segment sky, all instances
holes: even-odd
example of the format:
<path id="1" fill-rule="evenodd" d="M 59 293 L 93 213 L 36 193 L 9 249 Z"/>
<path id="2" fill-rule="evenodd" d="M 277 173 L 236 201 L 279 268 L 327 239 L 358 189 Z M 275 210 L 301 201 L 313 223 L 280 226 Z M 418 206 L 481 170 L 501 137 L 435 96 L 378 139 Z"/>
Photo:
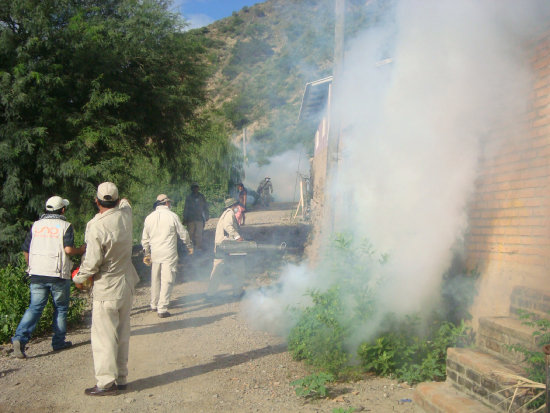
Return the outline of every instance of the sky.
<path id="1" fill-rule="evenodd" d="M 179 11 L 182 15 L 190 24 L 191 29 L 205 26 L 215 21 L 229 16 L 235 11 L 239 11 L 245 6 L 250 6 L 263 1 L 255 0 L 174 0 L 175 11 Z"/>

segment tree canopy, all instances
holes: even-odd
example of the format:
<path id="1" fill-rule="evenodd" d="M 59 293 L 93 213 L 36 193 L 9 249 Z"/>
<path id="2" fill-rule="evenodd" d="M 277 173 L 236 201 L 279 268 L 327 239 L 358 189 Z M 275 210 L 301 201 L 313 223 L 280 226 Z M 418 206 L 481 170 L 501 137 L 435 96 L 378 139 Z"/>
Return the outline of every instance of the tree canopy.
<path id="1" fill-rule="evenodd" d="M 72 208 L 90 216 L 92 209 L 91 203 L 97 184 L 105 180 L 116 182 L 122 192 L 135 188 L 136 182 L 150 183 L 143 175 L 143 164 L 156 165 L 151 171 L 169 182 L 190 174 L 190 168 L 205 151 L 201 147 L 221 144 L 222 151 L 231 152 L 223 133 L 203 115 L 198 116 L 198 110 L 205 101 L 205 82 L 207 77 L 204 50 L 199 39 L 184 32 L 185 23 L 180 16 L 170 12 L 166 1 L 144 0 L 5 0 L 0 3 L 0 178 L 2 185 L 0 196 L 0 261 L 5 261 L 9 253 L 17 251 L 25 230 L 43 209 L 45 200 L 55 193 L 70 198 Z M 221 185 L 235 167 L 222 158 L 216 166 L 224 170 L 208 177 Z"/>

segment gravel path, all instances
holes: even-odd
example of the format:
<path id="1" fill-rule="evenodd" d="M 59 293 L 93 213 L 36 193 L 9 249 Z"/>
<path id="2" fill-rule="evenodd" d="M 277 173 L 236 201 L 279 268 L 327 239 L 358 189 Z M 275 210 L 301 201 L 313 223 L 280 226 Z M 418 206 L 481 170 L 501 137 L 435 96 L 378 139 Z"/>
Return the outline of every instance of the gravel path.
<path id="1" fill-rule="evenodd" d="M 370 377 L 355 383 L 342 383 L 331 386 L 330 398 L 316 401 L 306 401 L 296 396 L 290 382 L 310 374 L 306 366 L 291 359 L 283 338 L 251 329 L 240 312 L 241 303 L 230 296 L 229 287 L 223 290 L 220 298 L 215 302 L 206 299 L 205 294 L 212 256 L 208 253 L 201 256 L 186 258 L 173 292 L 169 318 L 161 319 L 149 309 L 149 274 L 142 270 L 142 282 L 138 289 L 132 313 L 132 335 L 130 345 L 128 389 L 116 396 L 100 397 L 84 396 L 83 389 L 95 385 L 88 323 L 67 335 L 74 344 L 72 348 L 58 353 L 51 352 L 50 338 L 41 338 L 31 341 L 26 361 L 11 358 L 11 345 L 3 345 L 0 361 L 0 412 L 219 412 L 326 412 L 353 407 L 357 411 L 384 412 L 422 412 L 414 403 L 400 400 L 411 399 L 413 390 L 392 380 Z M 306 241 L 307 227 L 302 224 L 290 224 L 291 210 L 279 206 L 270 211 L 250 212 L 243 230 L 245 238 L 274 243 L 284 240 L 291 246 L 298 247 Z M 248 290 L 273 281 L 276 266 L 272 260 L 268 266 L 255 265 L 253 277 L 249 281 Z M 208 223 L 208 241 L 212 242 L 214 221 Z M 299 256 L 289 258 L 299 260 Z"/>

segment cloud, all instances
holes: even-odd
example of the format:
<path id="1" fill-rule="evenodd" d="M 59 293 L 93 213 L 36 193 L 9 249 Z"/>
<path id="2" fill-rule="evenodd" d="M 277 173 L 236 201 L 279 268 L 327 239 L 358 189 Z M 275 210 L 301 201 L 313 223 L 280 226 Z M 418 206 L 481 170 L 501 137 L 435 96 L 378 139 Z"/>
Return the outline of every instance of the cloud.
<path id="1" fill-rule="evenodd" d="M 206 26 L 214 22 L 214 18 L 211 17 L 205 14 L 193 14 L 189 15 L 183 15 L 184 19 L 188 22 L 189 25 L 187 29 L 194 29 Z"/>

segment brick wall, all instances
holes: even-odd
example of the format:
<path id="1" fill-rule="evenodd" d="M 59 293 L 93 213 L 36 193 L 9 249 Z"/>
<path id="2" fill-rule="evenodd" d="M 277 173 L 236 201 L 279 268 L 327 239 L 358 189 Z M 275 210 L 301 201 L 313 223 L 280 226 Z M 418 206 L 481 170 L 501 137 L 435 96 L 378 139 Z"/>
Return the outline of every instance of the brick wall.
<path id="1" fill-rule="evenodd" d="M 502 125 L 492 130 L 484 148 L 486 156 L 482 161 L 476 191 L 472 201 L 469 217 L 470 224 L 466 247 L 469 267 L 478 267 L 481 274 L 478 296 L 472 309 L 475 326 L 479 317 L 487 315 L 508 315 L 511 292 L 516 285 L 523 285 L 550 290 L 550 131 L 550 32 L 532 44 L 530 57 L 535 76 L 528 111 L 520 115 L 520 121 L 514 124 Z"/>

